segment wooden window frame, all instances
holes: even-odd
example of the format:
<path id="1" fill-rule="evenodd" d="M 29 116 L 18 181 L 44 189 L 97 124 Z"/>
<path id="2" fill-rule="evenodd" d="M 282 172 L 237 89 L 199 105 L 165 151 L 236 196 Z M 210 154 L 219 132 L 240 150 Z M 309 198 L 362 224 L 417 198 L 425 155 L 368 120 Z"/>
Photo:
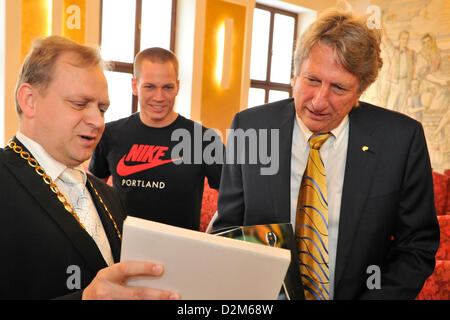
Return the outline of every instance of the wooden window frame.
<path id="1" fill-rule="evenodd" d="M 135 36 L 134 47 L 134 57 L 141 51 L 140 45 L 141 39 L 140 40 L 141 30 L 142 4 L 142 0 L 136 0 L 136 10 L 134 36 Z M 170 48 L 171 52 L 175 52 L 176 26 L 177 4 L 177 0 L 172 0 L 171 23 Z M 133 63 L 128 63 L 117 61 L 105 61 L 110 67 L 110 71 L 120 72 L 125 73 L 129 73 L 133 75 Z M 103 5 L 103 0 L 101 0 L 100 17 L 99 21 L 100 25 L 99 39 L 99 43 L 101 44 L 102 34 L 102 27 Z M 132 94 L 132 100 L 131 113 L 137 112 L 138 108 L 138 100 L 136 96 Z"/>
<path id="2" fill-rule="evenodd" d="M 292 53 L 294 54 L 296 38 L 297 38 L 298 15 L 296 13 L 256 3 L 255 8 L 256 8 L 268 11 L 270 12 L 270 21 L 268 53 L 266 80 L 250 80 L 250 88 L 256 88 L 265 90 L 265 96 L 264 103 L 268 103 L 269 95 L 270 90 L 276 90 L 289 92 L 289 96 L 292 97 L 292 88 L 291 84 L 288 84 L 273 82 L 270 81 L 271 72 L 272 56 L 273 35 L 274 27 L 274 18 L 276 13 L 286 15 L 294 18 L 294 31 L 293 48 Z M 292 62 L 291 73 L 291 78 L 293 73 L 294 68 L 294 64 Z"/>

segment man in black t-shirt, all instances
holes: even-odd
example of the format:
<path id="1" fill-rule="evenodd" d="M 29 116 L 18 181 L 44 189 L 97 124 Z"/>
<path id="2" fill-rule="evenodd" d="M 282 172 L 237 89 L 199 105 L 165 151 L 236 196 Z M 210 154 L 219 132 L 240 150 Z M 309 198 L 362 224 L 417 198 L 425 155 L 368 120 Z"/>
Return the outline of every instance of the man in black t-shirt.
<path id="1" fill-rule="evenodd" d="M 128 214 L 154 221 L 199 231 L 201 206 L 205 176 L 211 188 L 218 189 L 220 181 L 221 161 L 210 161 L 220 159 L 223 154 L 223 145 L 219 136 L 214 132 L 176 113 L 174 109 L 175 99 L 179 91 L 178 62 L 173 52 L 160 48 L 150 48 L 139 53 L 136 57 L 134 65 L 134 77 L 132 81 L 133 94 L 137 96 L 140 104 L 140 112 L 125 118 L 107 124 L 103 136 L 92 157 L 89 168 L 92 173 L 102 179 L 108 179 L 112 174 L 114 187 L 119 191 L 125 203 Z M 214 149 L 211 155 L 206 150 Z"/>

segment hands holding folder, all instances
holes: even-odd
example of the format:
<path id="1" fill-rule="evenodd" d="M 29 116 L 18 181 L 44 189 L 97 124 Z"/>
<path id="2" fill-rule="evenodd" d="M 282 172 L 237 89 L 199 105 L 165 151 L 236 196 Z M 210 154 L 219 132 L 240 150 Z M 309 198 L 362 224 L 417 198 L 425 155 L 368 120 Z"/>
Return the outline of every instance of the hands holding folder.
<path id="1" fill-rule="evenodd" d="M 291 231 L 291 225 L 259 226 L 262 228 L 236 228 L 224 232 L 223 237 L 188 230 L 132 217 L 128 217 L 124 224 L 124 237 L 122 243 L 122 251 L 121 262 L 101 270 L 83 292 L 82 299 L 128 299 L 179 300 L 182 294 L 184 299 L 216 300 L 240 299 L 276 299 L 279 292 L 290 261 L 290 250 L 281 249 L 287 239 L 285 229 Z M 241 233 L 250 236 L 246 230 L 265 230 L 264 227 L 270 228 L 270 234 L 276 237 L 277 245 L 272 247 L 239 240 L 229 239 Z"/>
<path id="2" fill-rule="evenodd" d="M 181 298 L 177 293 L 145 287 L 131 286 L 126 286 L 126 281 L 129 277 L 142 276 L 158 277 L 162 276 L 164 269 L 162 265 L 150 262 L 133 262 L 130 261 L 117 263 L 101 270 L 98 273 L 91 283 L 83 292 L 82 300 L 100 299 L 111 300 L 116 299 L 123 300 L 130 299 L 145 300 L 149 299 L 154 300 L 177 300 Z"/>

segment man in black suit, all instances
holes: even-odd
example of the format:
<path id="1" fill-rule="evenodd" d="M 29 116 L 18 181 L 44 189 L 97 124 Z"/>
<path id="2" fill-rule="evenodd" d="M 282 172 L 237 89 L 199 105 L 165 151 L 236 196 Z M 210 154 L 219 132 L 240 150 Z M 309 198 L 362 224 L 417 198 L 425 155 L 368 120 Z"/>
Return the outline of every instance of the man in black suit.
<path id="1" fill-rule="evenodd" d="M 125 211 L 117 194 L 113 189 L 94 177 L 85 173 L 81 165 L 90 157 L 104 130 L 103 114 L 109 106 L 107 83 L 102 68 L 103 63 L 98 51 L 59 36 L 52 36 L 47 38 L 36 40 L 31 51 L 24 61 L 16 89 L 16 106 L 19 117 L 19 129 L 16 135 L 0 153 L 0 195 L 2 202 L 0 218 L 2 248 L 0 252 L 0 299 L 37 299 L 60 298 L 105 299 L 156 299 L 179 298 L 176 294 L 147 288 L 129 287 L 124 284 L 129 276 L 141 275 L 160 276 L 164 267 L 155 263 L 119 262 L 121 233 Z M 70 175 L 80 178 L 80 197 L 74 194 L 76 180 L 68 180 Z"/>
<path id="2" fill-rule="evenodd" d="M 434 258 L 439 242 L 439 230 L 434 207 L 431 168 L 424 134 L 421 124 L 401 114 L 358 101 L 362 93 L 376 78 L 381 65 L 378 30 L 369 29 L 365 21 L 350 14 L 329 11 L 311 25 L 298 42 L 294 59 L 293 98 L 242 111 L 235 116 L 231 127 L 246 132 L 257 129 L 255 136 L 264 128 L 274 136 L 277 144 L 269 144 L 272 159 L 278 157 L 276 174 L 268 173 L 267 162 L 261 161 L 255 164 L 238 162 L 249 157 L 250 148 L 243 144 L 229 142 L 237 136 L 229 136 L 227 143 L 227 161 L 223 168 L 218 203 L 218 215 L 213 225 L 214 229 L 230 226 L 292 222 L 293 226 L 303 213 L 297 205 L 300 185 L 310 149 L 308 141 L 311 136 L 332 133 L 320 149 L 320 156 L 326 172 L 326 187 L 328 191 L 327 258 L 323 265 L 328 282 L 322 286 L 330 299 L 414 299 L 434 268 Z M 322 295 L 309 285 L 309 275 L 303 273 L 301 279 L 306 292 Z M 306 237 L 297 236 L 301 240 L 308 245 Z M 307 264 L 300 259 L 301 266 Z"/>

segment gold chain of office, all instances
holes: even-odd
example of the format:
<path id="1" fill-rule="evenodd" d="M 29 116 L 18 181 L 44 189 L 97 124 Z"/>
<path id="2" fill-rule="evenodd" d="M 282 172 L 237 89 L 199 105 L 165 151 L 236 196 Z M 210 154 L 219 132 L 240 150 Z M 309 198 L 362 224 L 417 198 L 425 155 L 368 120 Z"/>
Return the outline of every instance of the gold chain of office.
<path id="1" fill-rule="evenodd" d="M 24 149 L 13 141 L 11 139 L 8 143 L 9 148 L 10 148 L 29 164 L 33 169 L 34 167 L 36 173 L 43 178 L 43 181 L 49 186 L 51 191 L 55 194 L 57 198 L 63 205 L 66 211 L 68 211 L 76 220 L 82 228 L 86 230 L 86 228 L 80 220 L 79 216 L 77 214 L 73 209 L 72 205 L 68 201 L 64 194 L 61 193 L 57 185 L 53 181 L 51 177 L 47 175 L 45 171 L 31 155 L 29 152 L 22 150 Z M 122 237 L 120 231 L 114 219 L 106 205 L 101 197 L 90 181 L 88 180 L 89 183 L 100 202 L 103 206 L 116 231 L 119 238 L 121 241 Z"/>

